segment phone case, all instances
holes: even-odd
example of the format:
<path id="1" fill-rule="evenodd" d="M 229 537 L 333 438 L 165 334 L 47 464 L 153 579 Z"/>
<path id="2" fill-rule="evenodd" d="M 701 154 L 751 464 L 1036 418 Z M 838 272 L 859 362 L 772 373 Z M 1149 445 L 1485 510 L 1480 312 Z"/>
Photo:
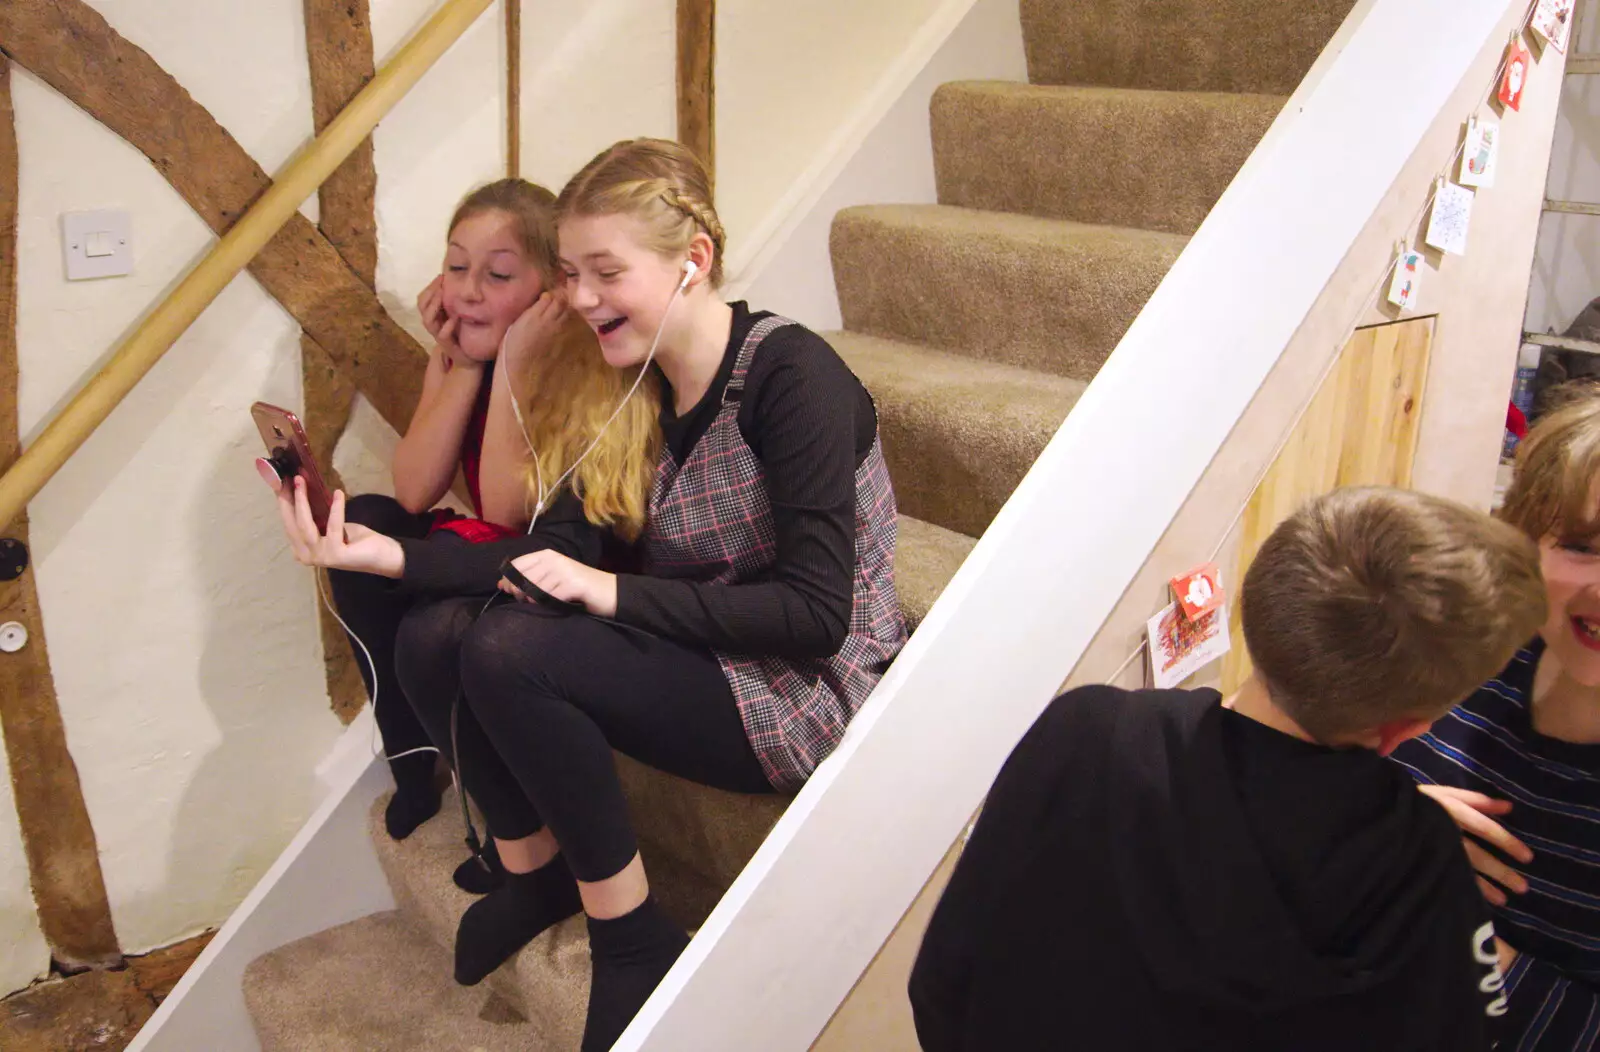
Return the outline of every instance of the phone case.
<path id="1" fill-rule="evenodd" d="M 310 443 L 298 418 L 293 412 L 265 402 L 255 402 L 250 411 L 269 454 L 268 459 L 280 479 L 286 482 L 296 474 L 304 478 L 308 500 L 313 517 L 319 530 L 326 531 L 331 503 L 331 494 L 311 453 Z"/>
<path id="2" fill-rule="evenodd" d="M 514 566 L 509 558 L 501 564 L 501 576 L 529 598 L 545 606 L 559 611 L 574 612 L 585 612 L 586 608 L 581 602 L 558 599 L 533 583 Z"/>

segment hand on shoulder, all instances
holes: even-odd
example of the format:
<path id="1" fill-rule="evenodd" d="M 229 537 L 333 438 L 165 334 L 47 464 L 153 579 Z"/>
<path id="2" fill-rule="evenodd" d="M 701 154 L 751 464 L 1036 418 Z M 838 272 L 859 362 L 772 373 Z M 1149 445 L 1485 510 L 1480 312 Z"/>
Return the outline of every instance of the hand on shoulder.
<path id="1" fill-rule="evenodd" d="M 567 317 L 568 311 L 564 294 L 559 290 L 545 292 L 507 328 L 500 351 L 504 357 L 507 370 L 514 376 L 520 375 L 532 359 L 545 352 L 553 345 Z"/>
<path id="2" fill-rule="evenodd" d="M 1503 853 L 1525 864 L 1532 862 L 1533 852 L 1490 816 L 1503 816 L 1511 810 L 1512 803 L 1474 791 L 1441 785 L 1418 785 L 1420 792 L 1439 803 L 1464 834 L 1463 845 L 1475 872 L 1479 888 L 1486 900 L 1496 906 L 1505 906 L 1508 900 L 1502 888 L 1524 895 L 1528 889 L 1527 881 L 1521 874 L 1484 849 L 1478 841 L 1491 845 Z"/>

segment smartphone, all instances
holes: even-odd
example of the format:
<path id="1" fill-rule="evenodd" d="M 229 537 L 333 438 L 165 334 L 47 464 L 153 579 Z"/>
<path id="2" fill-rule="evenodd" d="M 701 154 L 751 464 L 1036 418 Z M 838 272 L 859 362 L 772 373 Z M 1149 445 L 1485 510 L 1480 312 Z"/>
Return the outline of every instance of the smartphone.
<path id="1" fill-rule="evenodd" d="M 309 505 L 318 530 L 326 532 L 331 502 L 331 494 L 317 466 L 302 424 L 293 412 L 258 400 L 251 408 L 251 414 L 268 452 L 268 457 L 256 459 L 257 469 L 265 479 L 290 486 L 296 474 L 304 479 Z"/>
<path id="2" fill-rule="evenodd" d="M 558 599 L 533 583 L 513 565 L 512 560 L 507 559 L 500 566 L 502 578 L 518 589 L 529 599 L 559 612 L 586 613 L 586 607 L 579 601 Z"/>

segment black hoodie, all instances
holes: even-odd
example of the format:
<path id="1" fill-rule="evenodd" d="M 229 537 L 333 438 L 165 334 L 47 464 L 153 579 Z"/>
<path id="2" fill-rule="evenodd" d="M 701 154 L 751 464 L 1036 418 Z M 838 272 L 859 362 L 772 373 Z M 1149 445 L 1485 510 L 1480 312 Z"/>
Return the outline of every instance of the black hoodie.
<path id="1" fill-rule="evenodd" d="M 1023 1052 L 1027 1050 L 1251 1052 L 1471 1052 L 1489 1048 L 1488 1017 L 1503 1011 L 1488 915 L 1450 819 L 1401 772 L 1368 750 L 1334 750 L 1299 740 L 1223 708 L 1215 691 L 1141 691 L 1089 686 L 1058 697 L 1019 744 L 1000 774 L 926 934 L 909 984 L 917 1031 L 925 1052 Z"/>

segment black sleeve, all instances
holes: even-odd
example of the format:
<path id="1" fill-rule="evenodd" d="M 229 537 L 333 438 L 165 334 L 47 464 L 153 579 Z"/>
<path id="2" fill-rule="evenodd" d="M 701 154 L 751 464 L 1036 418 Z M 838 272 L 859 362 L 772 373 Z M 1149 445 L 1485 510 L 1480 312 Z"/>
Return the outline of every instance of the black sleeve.
<path id="1" fill-rule="evenodd" d="M 585 520 L 580 500 L 567 491 L 544 513 L 530 534 L 474 545 L 447 531 L 422 539 L 398 539 L 404 553 L 404 566 L 397 590 L 405 593 L 465 595 L 486 594 L 496 590 L 503 561 L 543 549 L 553 549 L 588 565 L 598 565 L 604 531 Z"/>
<path id="2" fill-rule="evenodd" d="M 1430 832 L 1450 861 L 1431 898 L 1436 911 L 1438 936 L 1432 966 L 1418 969 L 1417 981 L 1430 985 L 1432 996 L 1414 998 L 1414 1007 L 1425 1012 L 1425 1003 L 1434 1004 L 1436 1052 L 1489 1052 L 1502 1032 L 1507 1000 L 1497 958 L 1490 910 L 1478 889 L 1469 863 L 1462 849 L 1460 831 L 1440 806 L 1423 800 L 1433 828 Z"/>
<path id="3" fill-rule="evenodd" d="M 776 331 L 763 342 L 748 376 L 740 418 L 741 429 L 764 468 L 775 528 L 776 562 L 766 580 L 729 586 L 642 576 L 619 576 L 617 619 L 677 641 L 737 653 L 800 659 L 827 657 L 837 652 L 845 639 L 851 614 L 854 565 L 855 479 L 859 445 L 870 446 L 873 430 L 862 436 L 864 406 L 871 421 L 871 398 L 839 356 L 818 335 L 795 325 Z"/>
<path id="4" fill-rule="evenodd" d="M 1073 764 L 1073 750 L 1103 737 L 1091 723 L 1127 696 L 1115 687 L 1093 686 L 1076 689 L 1055 699 L 1014 749 L 987 795 L 977 822 L 931 919 L 913 967 L 908 988 L 916 1030 L 924 1052 L 943 1052 L 976 1047 L 967 1042 L 965 1017 L 972 1000 L 971 987 L 988 932 L 995 929 L 994 918 L 1018 906 L 1009 890 L 1040 864 L 1040 829 L 1049 829 L 1064 768 Z"/>

